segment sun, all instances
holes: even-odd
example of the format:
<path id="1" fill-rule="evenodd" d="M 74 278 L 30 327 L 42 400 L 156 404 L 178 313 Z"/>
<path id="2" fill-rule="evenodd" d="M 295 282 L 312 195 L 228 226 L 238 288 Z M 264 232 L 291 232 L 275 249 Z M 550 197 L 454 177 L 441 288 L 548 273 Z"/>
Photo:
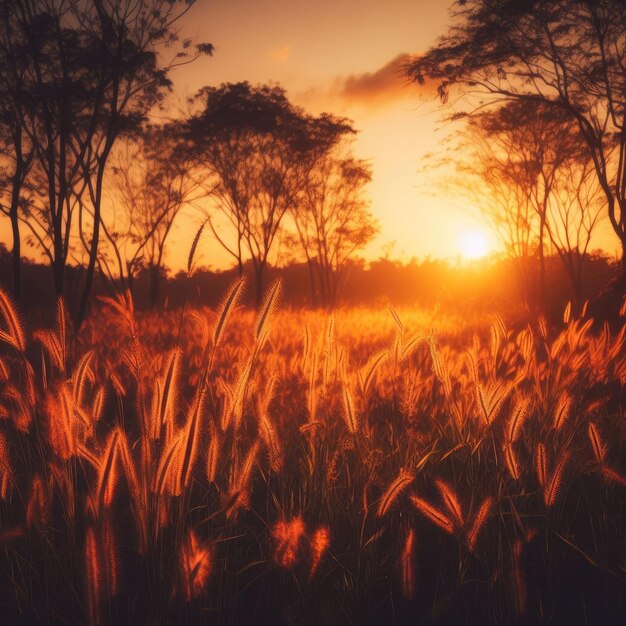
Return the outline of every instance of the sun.
<path id="1" fill-rule="evenodd" d="M 485 232 L 478 230 L 468 230 L 461 233 L 459 240 L 459 244 L 461 256 L 468 260 L 472 260 L 481 258 L 485 256 L 489 253 L 491 247 L 489 237 Z"/>

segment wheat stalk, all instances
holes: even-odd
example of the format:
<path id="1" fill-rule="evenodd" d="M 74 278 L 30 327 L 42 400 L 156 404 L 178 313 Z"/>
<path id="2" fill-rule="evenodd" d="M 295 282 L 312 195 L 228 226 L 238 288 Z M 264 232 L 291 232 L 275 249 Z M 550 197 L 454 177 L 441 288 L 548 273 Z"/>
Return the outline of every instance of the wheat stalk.
<path id="1" fill-rule="evenodd" d="M 344 383 L 342 387 L 342 394 L 344 411 L 343 415 L 349 432 L 354 436 L 358 431 L 358 419 L 355 410 L 352 394 L 348 384 Z"/>
<path id="2" fill-rule="evenodd" d="M 444 481 L 436 478 L 435 483 L 441 494 L 444 503 L 456 524 L 460 529 L 464 524 L 464 519 L 461 506 L 458 497 L 452 488 Z"/>
<path id="3" fill-rule="evenodd" d="M 403 595 L 406 600 L 410 600 L 414 596 L 415 590 L 415 575 L 414 552 L 415 534 L 413 529 L 411 528 L 407 534 L 404 544 L 401 557 L 402 573 L 402 587 Z"/>
<path id="4" fill-rule="evenodd" d="M 87 383 L 94 380 L 94 376 L 91 368 L 91 364 L 95 355 L 95 350 L 91 349 L 82 356 L 74 369 L 73 378 L 74 403 L 79 407 L 84 407 L 86 396 Z"/>
<path id="5" fill-rule="evenodd" d="M 183 441 L 184 451 L 180 472 L 179 485 L 179 491 L 189 486 L 193 468 L 197 455 L 198 448 L 201 417 L 204 409 L 205 393 L 201 387 L 197 392 L 187 424 L 185 428 Z"/>
<path id="6" fill-rule="evenodd" d="M 608 466 L 604 465 L 602 468 L 602 473 L 604 477 L 610 481 L 615 482 L 621 486 L 626 487 L 626 478 Z"/>
<path id="7" fill-rule="evenodd" d="M 560 488 L 562 484 L 565 466 L 569 456 L 567 453 L 563 453 L 560 458 L 555 468 L 551 478 L 544 491 L 544 500 L 547 507 L 553 506 L 556 500 Z"/>
<path id="8" fill-rule="evenodd" d="M 506 466 L 509 472 L 514 480 L 518 480 L 520 477 L 519 465 L 518 463 L 516 454 L 512 443 L 505 443 L 503 449 L 505 460 Z"/>
<path id="9" fill-rule="evenodd" d="M 521 563 L 523 545 L 521 540 L 517 539 L 514 545 L 513 552 L 513 566 L 512 570 L 514 583 L 516 592 L 516 606 L 519 617 L 524 617 L 526 606 L 526 583 L 523 575 Z"/>
<path id="10" fill-rule="evenodd" d="M 156 433 L 157 437 L 161 429 L 165 424 L 170 430 L 173 426 L 175 418 L 175 408 L 178 397 L 178 383 L 180 368 L 180 359 L 181 355 L 180 350 L 177 348 L 170 352 L 166 365 L 163 381 L 163 386 L 159 396 L 160 402 L 158 415 L 152 418 L 152 428 Z"/>
<path id="11" fill-rule="evenodd" d="M 195 234 L 189 253 L 187 261 L 187 273 L 188 277 L 191 276 L 193 262 L 198 245 L 205 226 L 206 222 L 203 222 Z"/>
<path id="12" fill-rule="evenodd" d="M 210 483 L 215 482 L 217 473 L 221 444 L 221 438 L 217 428 L 212 424 L 210 432 L 210 443 L 207 451 L 206 468 L 206 473 L 207 479 Z"/>
<path id="13" fill-rule="evenodd" d="M 314 531 L 311 537 L 310 543 L 311 553 L 311 567 L 309 573 L 309 578 L 310 580 L 318 569 L 324 555 L 330 546 L 330 532 L 329 528 L 325 526 L 321 526 Z"/>
<path id="14" fill-rule="evenodd" d="M 387 350 L 383 350 L 372 357 L 362 371 L 361 376 L 361 387 L 363 396 L 367 396 L 369 388 L 374 378 L 377 371 L 389 356 L 389 352 Z"/>
<path id="15" fill-rule="evenodd" d="M 506 425 L 506 439 L 508 443 L 513 443 L 518 439 L 524 423 L 528 415 L 529 400 L 523 396 L 516 403 L 513 410 L 510 415 Z"/>
<path id="16" fill-rule="evenodd" d="M 277 544 L 274 557 L 277 563 L 285 568 L 292 568 L 295 564 L 297 560 L 300 543 L 306 532 L 304 523 L 301 517 L 297 516 L 288 521 L 281 520 L 275 524 L 272 533 Z"/>
<path id="17" fill-rule="evenodd" d="M 408 486 L 415 478 L 414 474 L 410 471 L 402 467 L 397 477 L 389 486 L 381 498 L 377 513 L 378 517 L 384 516 L 397 498 Z"/>
<path id="18" fill-rule="evenodd" d="M 488 496 L 483 501 L 477 512 L 471 527 L 468 531 L 466 541 L 468 549 L 472 552 L 475 550 L 477 539 L 480 532 L 484 526 L 488 518 L 493 505 L 493 499 Z"/>
<path id="19" fill-rule="evenodd" d="M 0 431 L 0 499 L 5 501 L 9 497 L 15 484 L 13 470 L 11 462 L 11 457 L 10 450 L 7 438 L 4 432 Z"/>
<path id="20" fill-rule="evenodd" d="M 118 477 L 117 472 L 117 462 L 118 442 L 120 434 L 119 429 L 114 429 L 108 438 L 102 460 L 99 465 L 98 480 L 95 502 L 97 502 L 99 518 L 103 516 L 105 509 L 111 506 Z"/>
<path id="21" fill-rule="evenodd" d="M 542 443 L 538 443 L 536 451 L 536 469 L 538 481 L 540 486 L 545 489 L 547 482 L 546 455 L 545 447 Z"/>
<path id="22" fill-rule="evenodd" d="M 8 344 L 14 348 L 20 353 L 24 353 L 26 349 L 26 342 L 20 319 L 14 306 L 7 293 L 0 287 L 0 311 L 7 327 L 7 331 L 0 330 L 0 340 Z"/>
<path id="23" fill-rule="evenodd" d="M 572 397 L 565 391 L 560 394 L 554 414 L 554 419 L 553 423 L 555 430 L 559 431 L 567 420 L 570 413 L 572 402 Z"/>
<path id="24" fill-rule="evenodd" d="M 27 506 L 26 517 L 27 526 L 36 528 L 40 530 L 44 529 L 49 524 L 50 514 L 49 504 L 47 496 L 47 488 L 41 475 L 37 474 L 33 478 L 31 485 L 31 491 Z"/>
<path id="25" fill-rule="evenodd" d="M 593 422 L 589 422 L 588 429 L 588 434 L 592 449 L 597 462 L 600 466 L 604 465 L 606 457 L 606 447 L 601 438 L 598 428 Z"/>
<path id="26" fill-rule="evenodd" d="M 232 312 L 236 307 L 245 286 L 245 279 L 242 277 L 236 281 L 229 287 L 220 304 L 217 310 L 217 317 L 213 332 L 213 350 L 216 350 L 221 340 L 229 318 Z"/>
<path id="27" fill-rule="evenodd" d="M 201 594 L 206 587 L 212 568 L 212 550 L 208 544 L 199 540 L 195 532 L 190 529 L 187 534 L 187 538 L 182 547 L 180 556 L 181 562 L 181 570 L 183 582 L 183 588 L 185 600 L 189 602 L 195 597 Z"/>
<path id="28" fill-rule="evenodd" d="M 84 552 L 86 591 L 89 623 L 96 626 L 100 623 L 100 605 L 102 598 L 102 591 L 103 583 L 100 557 L 99 556 L 98 545 L 93 527 L 89 526 L 86 532 Z"/>
<path id="29" fill-rule="evenodd" d="M 254 334 L 257 343 L 263 343 L 264 338 L 266 338 L 269 331 L 269 327 L 272 315 L 278 306 L 282 286 L 280 280 L 276 280 L 272 285 L 265 295 L 259 311 L 255 325 Z"/>
<path id="30" fill-rule="evenodd" d="M 281 443 L 275 428 L 267 412 L 267 408 L 263 406 L 259 406 L 258 410 L 259 422 L 259 434 L 265 445 L 268 453 L 270 464 L 270 468 L 277 473 L 282 469 L 283 460 Z"/>
<path id="31" fill-rule="evenodd" d="M 411 493 L 410 499 L 415 508 L 424 514 L 425 516 L 442 529 L 449 534 L 452 534 L 454 530 L 454 526 L 451 520 L 441 511 L 426 501 Z"/>
<path id="32" fill-rule="evenodd" d="M 175 478 L 176 474 L 176 466 L 180 458 L 180 449 L 184 444 L 185 432 L 183 431 L 176 434 L 164 449 L 159 461 L 156 474 L 154 490 L 159 497 L 164 495 L 168 491 L 173 495 L 179 495 L 177 490 L 180 484 Z"/>

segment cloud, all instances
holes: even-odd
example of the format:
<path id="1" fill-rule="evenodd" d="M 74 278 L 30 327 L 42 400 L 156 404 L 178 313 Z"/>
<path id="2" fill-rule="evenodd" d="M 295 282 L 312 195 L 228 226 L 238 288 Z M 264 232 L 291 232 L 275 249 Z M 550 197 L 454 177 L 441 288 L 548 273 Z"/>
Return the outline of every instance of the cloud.
<path id="1" fill-rule="evenodd" d="M 408 98 L 415 98 L 421 95 L 433 96 L 435 92 L 433 84 L 418 85 L 410 80 L 404 72 L 403 66 L 414 56 L 408 53 L 401 53 L 379 68 L 374 71 L 337 77 L 325 85 L 315 86 L 302 93 L 300 99 L 307 104 L 317 107 L 338 107 L 343 109 L 358 106 L 370 109 L 378 109 Z"/>
<path id="2" fill-rule="evenodd" d="M 291 46 L 287 44 L 271 51 L 270 55 L 270 59 L 278 63 L 283 63 L 289 60 L 291 53 Z"/>
<path id="3" fill-rule="evenodd" d="M 408 88 L 409 82 L 403 72 L 403 65 L 412 57 L 408 53 L 402 53 L 375 71 L 359 74 L 354 74 L 338 80 L 337 85 L 339 86 L 338 95 L 346 101 L 354 103 L 382 104 L 394 100 L 405 98 L 412 91 Z"/>

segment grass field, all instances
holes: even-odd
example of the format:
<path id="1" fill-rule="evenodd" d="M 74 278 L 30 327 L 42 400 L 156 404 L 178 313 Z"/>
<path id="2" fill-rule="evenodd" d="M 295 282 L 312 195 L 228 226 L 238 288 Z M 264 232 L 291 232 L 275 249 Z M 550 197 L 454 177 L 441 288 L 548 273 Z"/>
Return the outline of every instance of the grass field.
<path id="1" fill-rule="evenodd" d="M 205 309 L 135 314 L 129 298 L 107 301 L 75 338 L 60 302 L 54 329 L 28 329 L 6 295 L 0 294 L 0 614 L 3 623 L 178 624 L 370 624 L 381 623 L 444 624 L 619 624 L 626 604 L 626 425 L 623 408 L 626 361 L 625 330 L 570 317 L 569 307 L 557 328 L 538 318 L 527 326 L 503 321 L 500 317 L 465 319 L 435 311 L 354 309 L 325 313 L 280 309 L 280 284 L 271 286 L 259 311 L 238 308 L 243 283 L 231 286 L 217 311 Z"/>

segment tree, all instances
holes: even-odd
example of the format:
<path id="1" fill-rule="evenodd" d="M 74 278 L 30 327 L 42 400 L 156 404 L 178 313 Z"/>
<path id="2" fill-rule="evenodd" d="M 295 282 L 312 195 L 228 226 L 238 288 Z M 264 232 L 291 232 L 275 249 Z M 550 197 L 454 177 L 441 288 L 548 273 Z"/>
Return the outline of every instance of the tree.
<path id="1" fill-rule="evenodd" d="M 104 175 L 113 146 L 119 137 L 140 124 L 171 87 L 168 73 L 172 68 L 212 50 L 209 44 L 197 46 L 195 56 L 181 50 L 169 63 L 158 54 L 158 46 L 175 42 L 174 23 L 194 3 L 165 0 L 101 0 L 69 2 L 57 0 L 7 0 L 2 3 L 6 21 L 11 28 L 4 27 L 2 49 L 13 51 L 25 64 L 24 88 L 18 94 L 25 111 L 25 129 L 33 146 L 36 170 L 42 193 L 33 201 L 24 221 L 52 265 L 56 292 L 63 294 L 65 268 L 75 230 L 76 211 L 83 241 L 88 243 L 89 255 L 84 284 L 76 317 L 80 324 L 86 312 L 98 255 L 100 236 Z"/>
<path id="2" fill-rule="evenodd" d="M 527 304 L 544 306 L 546 301 L 545 256 L 556 251 L 570 278 L 575 299 L 582 299 L 580 275 L 590 242 L 599 221 L 602 204 L 598 202 L 599 187 L 591 174 L 593 169 L 576 125 L 557 110 L 538 103 L 511 101 L 497 110 L 479 113 L 470 119 L 466 131 L 465 143 L 469 153 L 459 172 L 483 213 L 498 233 L 507 252 L 519 267 L 522 291 Z M 539 280 L 533 275 L 531 259 L 537 256 L 539 261 Z"/>
<path id="3" fill-rule="evenodd" d="M 127 289 L 132 291 L 134 279 L 139 271 L 145 268 L 149 274 L 149 301 L 152 309 L 158 303 L 160 282 L 164 269 L 164 255 L 169 235 L 182 208 L 204 197 L 205 193 L 190 154 L 180 146 L 181 122 L 171 122 L 161 126 L 147 125 L 136 138 L 123 141 L 113 159 L 110 178 L 111 202 L 119 208 L 114 215 L 115 222 L 108 226 L 105 219 L 102 224 L 104 233 L 117 265 L 117 272 L 111 269 L 105 250 L 101 252 L 99 262 L 104 273 L 112 280 L 118 278 L 123 292 Z"/>
<path id="4" fill-rule="evenodd" d="M 0 169 L 0 212 L 4 213 L 10 219 L 12 236 L 12 251 L 13 293 L 18 298 L 21 291 L 21 250 L 20 211 L 23 207 L 24 199 L 23 193 L 25 182 L 31 167 L 33 153 L 24 135 L 20 121 L 5 110 L 6 115 L 2 115 L 4 123 L 0 131 L 4 135 L 0 139 L 0 157 L 5 162 Z"/>
<path id="5" fill-rule="evenodd" d="M 560 169 L 555 187 L 557 191 L 551 196 L 548 208 L 548 232 L 552 246 L 558 255 L 568 275 L 576 304 L 581 306 L 585 297 L 583 290 L 585 269 L 589 258 L 589 248 L 597 228 L 606 216 L 605 211 L 606 200 L 596 177 L 592 163 L 588 160 L 581 162 L 570 162 Z"/>
<path id="6" fill-rule="evenodd" d="M 213 216 L 209 216 L 209 224 L 218 241 L 236 261 L 241 275 L 243 271 L 244 253 L 248 253 L 255 272 L 257 301 L 261 298 L 263 290 L 263 276 L 285 215 L 296 206 L 299 192 L 309 171 L 318 159 L 335 145 L 341 137 L 354 132 L 347 120 L 329 115 L 311 116 L 289 102 L 284 90 L 277 86 L 253 86 L 245 82 L 204 88 L 196 95 L 196 101 L 202 103 L 202 109 L 189 119 L 187 137 L 189 145 L 215 179 L 212 197 L 217 211 L 232 228 L 233 236 L 229 238 L 218 232 Z"/>
<path id="7" fill-rule="evenodd" d="M 26 69 L 24 61 L 19 55 L 19 51 L 6 46 L 12 38 L 13 22 L 7 5 L 3 2 L 0 20 L 0 85 L 3 95 L 0 105 L 0 153 L 3 163 L 0 184 L 0 193 L 3 200 L 0 204 L 0 210 L 9 217 L 12 231 L 12 251 L 13 293 L 19 297 L 21 290 L 21 250 L 20 211 L 24 201 L 22 192 L 33 161 L 33 148 L 25 130 L 25 112 L 22 94 L 24 89 Z"/>
<path id="8" fill-rule="evenodd" d="M 298 243 L 308 265 L 313 305 L 319 302 L 324 308 L 332 308 L 336 303 L 340 289 L 346 277 L 348 262 L 355 252 L 364 247 L 378 231 L 377 225 L 368 209 L 368 203 L 363 196 L 364 187 L 371 181 L 371 170 L 367 163 L 334 150 L 316 161 L 309 173 L 303 187 L 300 202 L 292 211 Z"/>
<path id="9" fill-rule="evenodd" d="M 531 270 L 539 243 L 538 213 L 531 204 L 532 193 L 528 192 L 529 180 L 525 167 L 495 139 L 483 130 L 478 120 L 470 125 L 467 140 L 469 147 L 465 161 L 456 160 L 454 173 L 445 184 L 446 195 L 452 190 L 471 199 L 474 205 L 479 207 L 482 214 L 497 235 L 517 274 L 517 279 L 522 299 L 528 308 L 532 308 L 537 300 L 536 285 L 536 273 Z"/>
<path id="10" fill-rule="evenodd" d="M 516 213 L 515 231 L 525 226 L 529 231 L 525 235 L 527 243 L 536 238 L 536 250 L 539 261 L 539 304 L 542 308 L 546 301 L 545 260 L 551 244 L 561 253 L 560 243 L 565 243 L 561 236 L 566 229 L 573 236 L 572 226 L 574 221 L 581 226 L 591 209 L 578 203 L 577 212 L 572 205 L 577 191 L 571 188 L 580 170 L 586 172 L 582 180 L 588 184 L 588 156 L 577 126 L 560 111 L 539 102 L 528 103 L 512 101 L 496 110 L 480 113 L 470 119 L 470 143 L 475 142 L 483 148 L 474 151 L 469 163 L 475 162 L 481 170 L 480 175 L 492 192 L 503 198 L 513 199 L 509 190 L 514 190 L 516 206 L 505 210 L 506 222 Z M 589 227 L 586 247 L 597 223 L 596 219 L 586 222 Z M 574 241 L 569 237 L 568 246 L 582 243 L 578 238 Z M 563 201 L 567 196 L 572 200 L 564 211 Z M 489 216 L 493 222 L 498 220 L 492 209 Z M 520 211 L 527 214 L 520 222 Z M 561 219 L 567 214 L 567 224 Z"/>
<path id="11" fill-rule="evenodd" d="M 558 110 L 577 124 L 595 173 L 606 199 L 606 213 L 622 247 L 622 281 L 626 280 L 626 145 L 625 103 L 626 83 L 626 5 L 618 0 L 456 0 L 455 26 L 426 54 L 411 61 L 407 67 L 408 75 L 419 82 L 429 78 L 439 81 L 439 95 L 445 102 L 452 90 L 457 90 L 473 103 L 475 109 L 512 100 L 529 103 L 538 102 Z"/>

